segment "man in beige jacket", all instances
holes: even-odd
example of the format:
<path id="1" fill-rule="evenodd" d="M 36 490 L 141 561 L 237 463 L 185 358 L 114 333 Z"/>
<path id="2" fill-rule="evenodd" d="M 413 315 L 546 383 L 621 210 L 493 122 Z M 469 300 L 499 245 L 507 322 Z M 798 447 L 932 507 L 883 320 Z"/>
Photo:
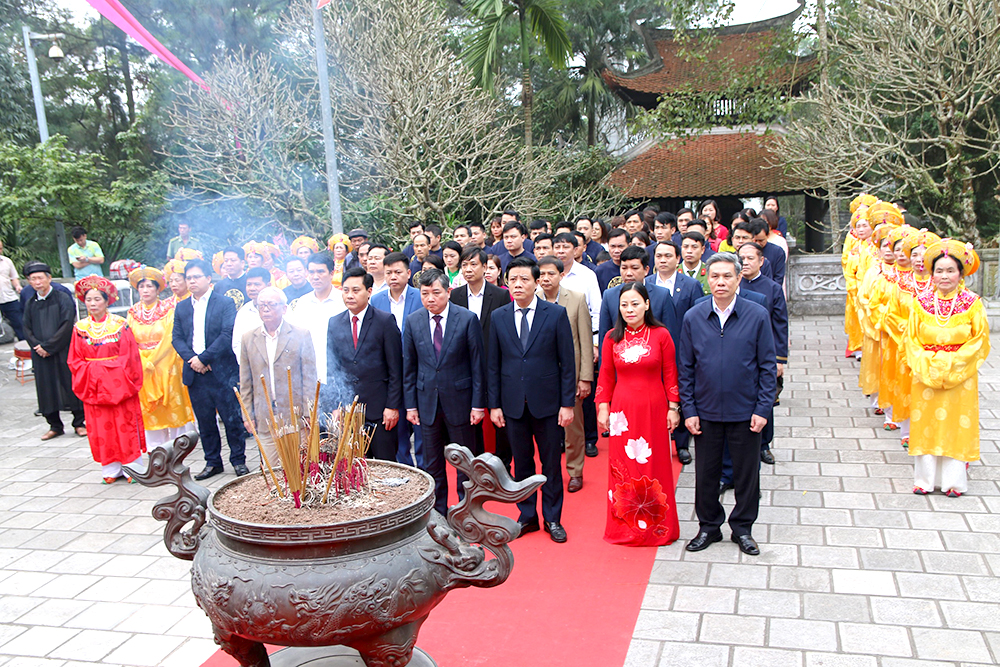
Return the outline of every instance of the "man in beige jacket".
<path id="1" fill-rule="evenodd" d="M 301 427 L 310 414 L 315 397 L 317 380 L 315 355 L 311 336 L 308 331 L 293 326 L 283 319 L 287 308 L 287 298 L 281 290 L 267 286 L 258 295 L 257 306 L 263 325 L 244 334 L 241 343 L 240 370 L 240 391 L 243 404 L 250 413 L 252 422 L 244 421 L 247 431 L 258 433 L 271 467 L 279 466 L 276 448 L 268 423 L 270 411 L 286 423 L 296 423 Z M 290 413 L 288 372 L 291 368 L 291 389 L 297 412 L 294 418 Z M 260 379 L 263 374 L 267 382 L 267 396 Z M 269 409 L 267 397 L 273 401 Z"/>
<path id="2" fill-rule="evenodd" d="M 590 392 L 594 366 L 594 348 L 592 342 L 592 322 L 584 294 L 560 287 L 564 266 L 561 260 L 553 256 L 547 256 L 538 261 L 540 271 L 538 296 L 547 301 L 555 303 L 565 308 L 572 328 L 575 354 L 577 390 L 573 421 L 565 430 L 565 463 L 569 479 L 567 491 L 571 493 L 579 491 L 583 484 L 583 467 L 585 456 L 585 445 L 584 424 L 582 408 L 583 402 Z"/>

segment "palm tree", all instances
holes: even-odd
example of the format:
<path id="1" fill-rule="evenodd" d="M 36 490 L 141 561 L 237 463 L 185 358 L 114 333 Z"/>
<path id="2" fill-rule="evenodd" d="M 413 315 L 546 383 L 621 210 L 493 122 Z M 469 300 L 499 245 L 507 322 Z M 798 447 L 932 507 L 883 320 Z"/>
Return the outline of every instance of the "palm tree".
<path id="1" fill-rule="evenodd" d="M 524 131 L 525 143 L 529 150 L 532 146 L 532 122 L 533 90 L 530 69 L 531 45 L 529 39 L 529 31 L 543 48 L 550 63 L 557 68 L 564 68 L 573 49 L 566 29 L 566 23 L 559 10 L 559 4 L 554 0 L 472 0 L 468 5 L 469 12 L 478 20 L 479 25 L 465 54 L 466 60 L 472 68 L 478 85 L 487 88 L 493 88 L 494 74 L 497 67 L 502 48 L 500 37 L 504 25 L 509 18 L 516 15 L 518 21 L 520 60 L 522 72 L 522 104 L 524 112 Z"/>

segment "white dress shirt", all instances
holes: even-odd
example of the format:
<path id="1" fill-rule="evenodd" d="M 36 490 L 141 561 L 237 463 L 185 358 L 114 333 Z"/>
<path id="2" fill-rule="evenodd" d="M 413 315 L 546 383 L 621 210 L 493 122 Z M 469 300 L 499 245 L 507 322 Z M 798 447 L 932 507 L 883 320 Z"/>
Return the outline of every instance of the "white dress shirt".
<path id="1" fill-rule="evenodd" d="M 521 312 L 521 308 L 516 302 L 514 305 L 516 316 L 515 321 L 516 328 L 519 338 L 521 334 L 521 328 L 523 325 L 524 318 L 527 317 L 529 332 L 533 323 L 538 301 L 538 297 L 535 295 L 529 305 L 527 306 L 528 310 L 527 315 Z"/>
<path id="2" fill-rule="evenodd" d="M 387 282 L 383 279 L 383 281 L 379 284 L 373 284 L 371 295 L 372 296 L 381 292 L 388 290 L 388 286 Z"/>
<path id="3" fill-rule="evenodd" d="M 257 306 L 253 301 L 248 301 L 238 311 L 234 322 L 233 331 L 232 347 L 238 363 L 240 359 L 242 338 L 245 334 L 258 328 L 263 325 Z"/>
<path id="4" fill-rule="evenodd" d="M 441 323 L 442 335 L 446 329 L 450 307 L 450 303 L 448 303 L 443 311 L 439 315 L 441 319 L 440 322 Z M 430 336 L 433 345 L 434 335 L 436 327 L 435 315 L 428 310 L 429 315 L 430 331 Z"/>
<path id="5" fill-rule="evenodd" d="M 316 361 L 317 377 L 324 385 L 327 380 L 327 338 L 328 326 L 330 318 L 346 310 L 340 290 L 332 289 L 327 298 L 321 301 L 317 297 L 315 291 L 309 293 L 295 300 L 290 304 L 286 317 L 289 323 L 309 331 L 312 338 Z"/>
<path id="6" fill-rule="evenodd" d="M 268 361 L 269 377 L 270 387 L 275 387 L 274 374 L 274 363 L 278 352 L 277 348 L 278 338 L 285 321 L 281 321 L 273 336 L 267 332 L 266 328 L 262 328 L 265 341 L 266 352 Z"/>
<path id="7" fill-rule="evenodd" d="M 192 350 L 198 355 L 204 352 L 206 348 L 206 319 L 208 302 L 215 288 L 210 287 L 206 293 L 200 298 L 195 298 L 192 293 L 191 299 L 193 310 L 192 345 Z"/>
<path id="8" fill-rule="evenodd" d="M 397 327 L 402 333 L 403 327 L 403 323 L 405 312 L 405 305 L 408 289 L 404 288 L 398 301 L 393 299 L 391 292 L 388 294 L 388 298 L 390 305 L 390 312 L 396 320 Z"/>
<path id="9" fill-rule="evenodd" d="M 735 297 L 725 309 L 720 309 L 713 295 L 712 300 L 713 311 L 718 315 L 720 322 L 720 328 L 724 329 L 725 324 L 732 313 L 737 299 Z"/>
<path id="10" fill-rule="evenodd" d="M 602 297 L 596 275 L 593 271 L 579 263 L 575 261 L 563 277 L 561 281 L 561 287 L 583 294 L 592 320 L 592 329 L 594 344 L 598 344 L 597 335 L 599 328 Z"/>
<path id="11" fill-rule="evenodd" d="M 478 294 L 474 294 L 472 290 L 471 285 L 467 286 L 468 302 L 468 309 L 476 315 L 477 319 L 481 320 L 486 281 L 484 280 L 480 286 L 480 290 Z"/>
<path id="12" fill-rule="evenodd" d="M 655 285 L 662 288 L 667 289 L 672 297 L 676 280 L 676 272 L 675 270 L 667 280 L 663 280 L 657 272 L 656 274 Z"/>

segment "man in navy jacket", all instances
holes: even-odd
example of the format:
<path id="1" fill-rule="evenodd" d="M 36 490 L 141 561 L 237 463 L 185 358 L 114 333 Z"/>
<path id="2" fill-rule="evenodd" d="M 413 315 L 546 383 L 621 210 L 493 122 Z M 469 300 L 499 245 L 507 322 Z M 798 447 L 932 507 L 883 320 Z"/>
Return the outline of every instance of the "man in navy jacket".
<path id="1" fill-rule="evenodd" d="M 239 384 L 239 368 L 232 346 L 232 339 L 236 310 L 234 301 L 212 287 L 212 268 L 206 261 L 197 259 L 187 262 L 184 275 L 192 297 L 181 301 L 176 306 L 172 338 L 172 345 L 184 362 L 182 381 L 188 389 L 197 422 L 206 464 L 204 469 L 195 476 L 195 480 L 203 480 L 222 473 L 221 439 L 216 420 L 216 412 L 223 422 L 230 451 L 230 461 L 237 475 L 241 476 L 250 473 L 245 464 L 245 433 L 238 403 L 233 390 Z"/>
<path id="2" fill-rule="evenodd" d="M 516 480 L 520 481 L 535 474 L 534 447 L 535 442 L 546 481 L 542 488 L 542 510 L 546 530 L 555 542 L 566 542 L 567 536 L 561 522 L 563 491 L 561 468 L 562 427 L 571 424 L 576 397 L 575 352 L 572 331 L 565 308 L 538 298 L 535 293 L 540 272 L 536 262 L 526 258 L 514 258 L 508 268 L 507 282 L 514 301 L 495 311 L 492 317 L 488 350 L 488 401 L 493 423 L 499 428 L 506 427 L 513 455 Z M 519 504 L 521 534 L 539 530 L 535 493 Z"/>
<path id="3" fill-rule="evenodd" d="M 776 383 L 775 353 L 770 317 L 765 309 L 736 294 L 741 269 L 738 257 L 730 253 L 717 253 L 707 263 L 711 297 L 695 304 L 685 317 L 680 336 L 681 362 L 678 375 L 681 401 L 686 426 L 692 435 L 698 436 L 697 444 L 695 509 L 700 523 L 699 534 L 685 547 L 690 551 L 699 551 L 722 539 L 720 528 L 726 517 L 718 495 L 724 443 L 728 443 L 734 463 L 736 506 L 729 518 L 733 539 L 747 555 L 759 555 L 759 549 L 751 534 L 758 513 L 760 436 L 773 407 Z"/>
<path id="4" fill-rule="evenodd" d="M 647 267 L 647 257 L 646 250 L 638 246 L 630 245 L 622 252 L 620 268 L 622 283 L 606 290 L 602 300 L 598 338 L 599 352 L 603 352 L 603 345 L 606 334 L 614 328 L 619 316 L 620 293 L 624 285 L 633 282 L 643 283 L 646 279 Z M 646 283 L 650 304 L 654 317 L 668 329 L 672 338 L 676 337 L 679 329 L 670 295 L 666 289 Z"/>
<path id="5" fill-rule="evenodd" d="M 424 442 L 422 468 L 435 479 L 435 509 L 445 517 L 447 512 L 448 488 L 444 448 L 449 443 L 456 443 L 478 454 L 475 427 L 485 416 L 486 396 L 482 330 L 478 319 L 468 310 L 449 302 L 449 280 L 443 272 L 435 269 L 423 272 L 420 279 L 422 308 L 409 316 L 403 339 L 403 382 L 407 421 L 422 427 Z M 460 497 L 465 494 L 462 485 L 464 475 L 459 473 L 457 483 Z"/>

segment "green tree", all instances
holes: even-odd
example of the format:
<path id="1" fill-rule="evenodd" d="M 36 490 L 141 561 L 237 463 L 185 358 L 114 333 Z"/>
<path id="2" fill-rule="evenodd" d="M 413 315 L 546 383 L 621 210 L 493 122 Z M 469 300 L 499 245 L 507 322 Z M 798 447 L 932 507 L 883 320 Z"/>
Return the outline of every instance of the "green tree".
<path id="1" fill-rule="evenodd" d="M 573 48 L 568 35 L 565 21 L 555 0 L 473 0 L 469 5 L 469 11 L 478 20 L 478 26 L 465 55 L 466 60 L 473 70 L 477 84 L 489 89 L 493 87 L 495 71 L 499 64 L 503 49 L 502 32 L 504 25 L 513 17 L 517 18 L 519 62 L 521 69 L 521 95 L 524 118 L 524 134 L 525 144 L 530 151 L 532 144 L 533 121 L 532 112 L 534 103 L 531 70 L 531 36 L 540 44 L 549 62 L 558 69 L 564 68 Z"/>

